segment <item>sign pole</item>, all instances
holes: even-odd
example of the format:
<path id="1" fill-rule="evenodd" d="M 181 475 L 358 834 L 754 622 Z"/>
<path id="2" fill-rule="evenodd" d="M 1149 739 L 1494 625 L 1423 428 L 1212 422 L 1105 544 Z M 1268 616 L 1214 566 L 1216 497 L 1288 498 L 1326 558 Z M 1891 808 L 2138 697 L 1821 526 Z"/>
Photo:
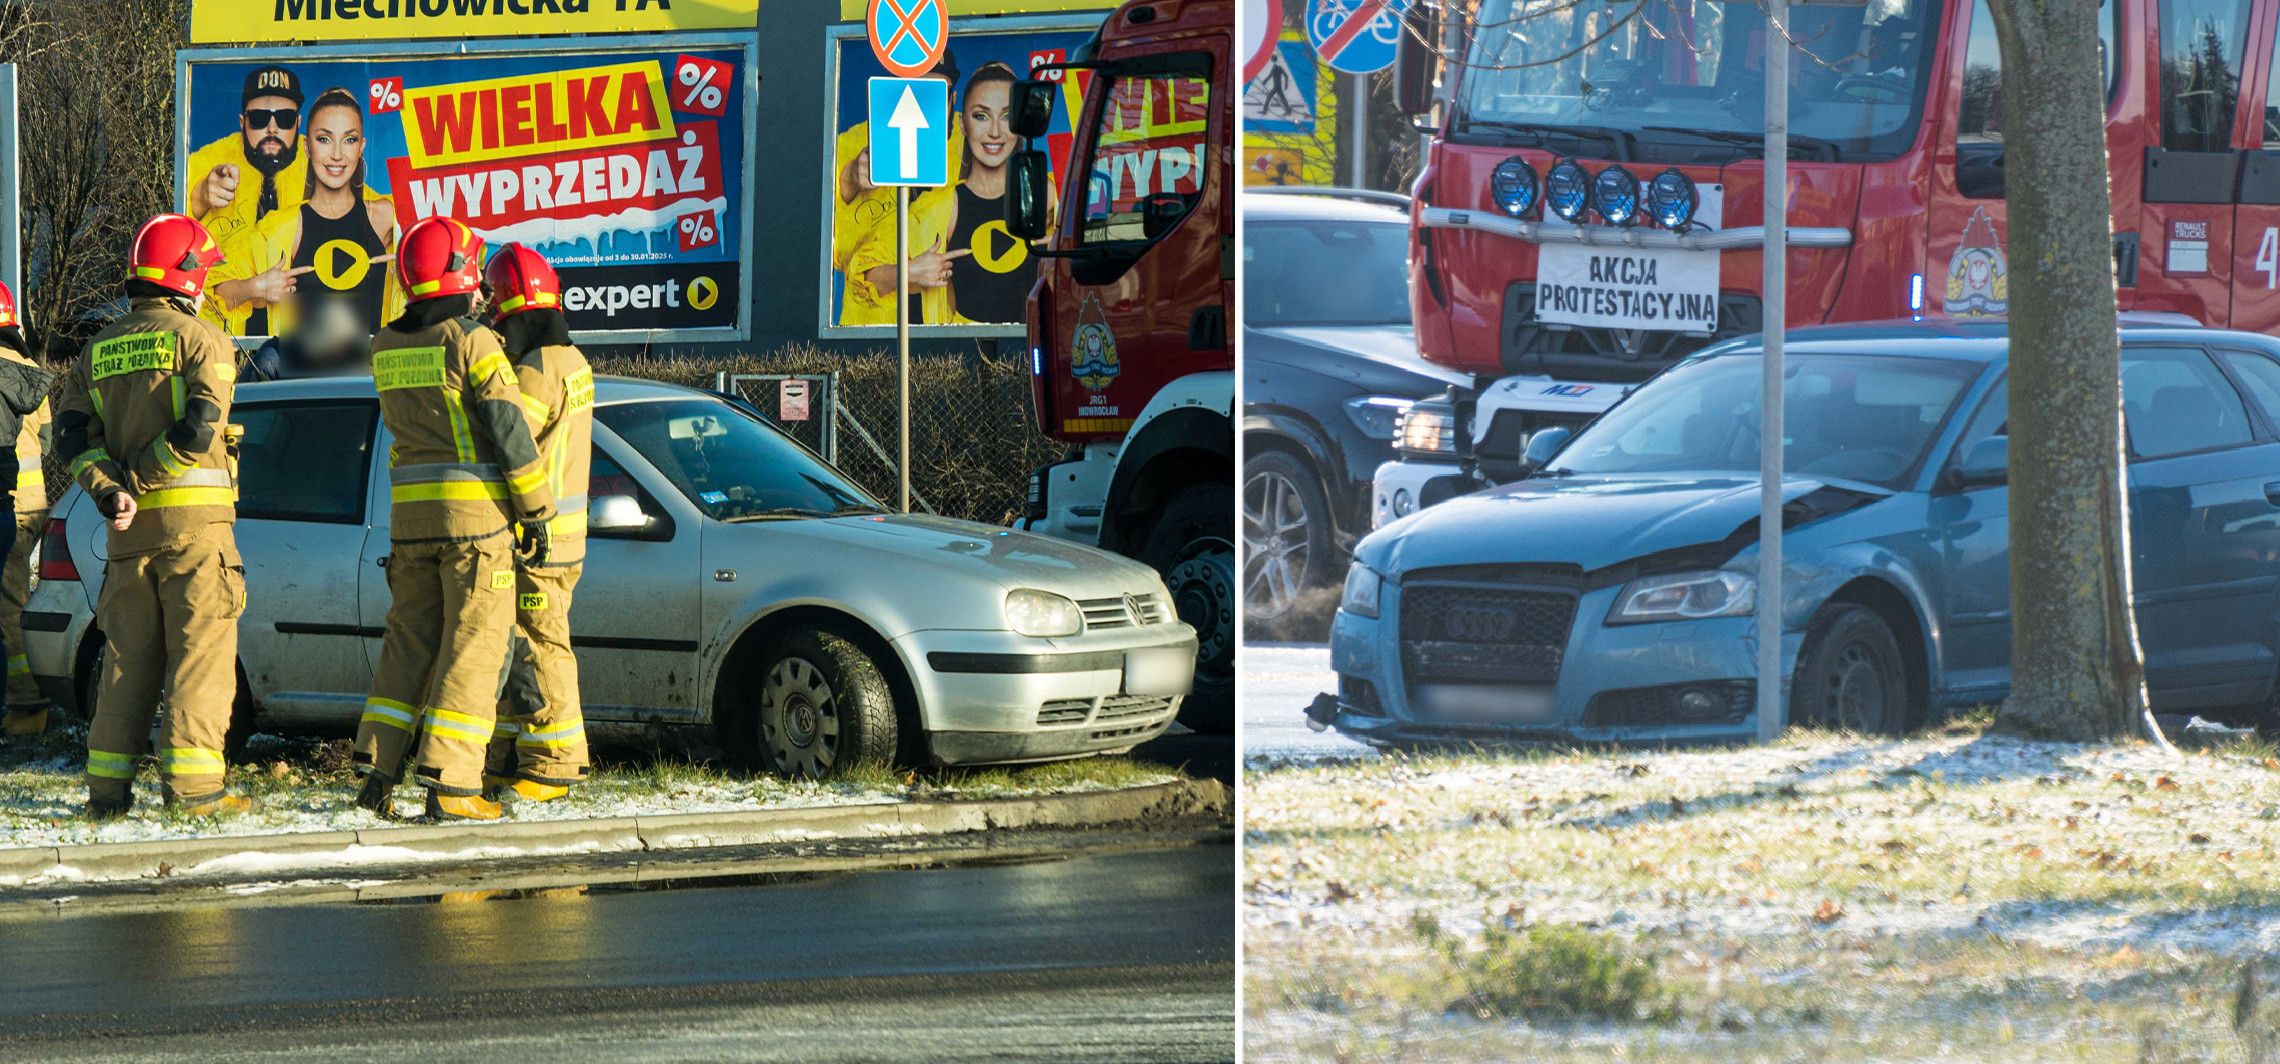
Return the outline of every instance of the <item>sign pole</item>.
<path id="1" fill-rule="evenodd" d="M 17 64 L 0 64 L 0 182 L 6 183 L 0 190 L 0 278 L 18 298 L 20 316 L 26 305 L 21 275 L 20 218 L 19 100 L 18 93 Z"/>
<path id="2" fill-rule="evenodd" d="M 899 446 L 898 457 L 899 507 L 902 513 L 910 512 L 911 456 L 910 437 L 909 256 L 909 187 L 897 185 L 896 189 L 897 325 Z"/>
<path id="3" fill-rule="evenodd" d="M 1786 255 L 1788 44 L 1786 24 L 1787 0 L 1766 0 L 1765 9 L 1769 27 L 1765 79 L 1765 204 L 1762 294 L 1763 351 L 1762 383 L 1760 557 L 1757 608 L 1757 717 L 1760 742 L 1772 742 L 1787 721 L 1782 686 L 1782 625 L 1784 433 L 1784 370 Z"/>

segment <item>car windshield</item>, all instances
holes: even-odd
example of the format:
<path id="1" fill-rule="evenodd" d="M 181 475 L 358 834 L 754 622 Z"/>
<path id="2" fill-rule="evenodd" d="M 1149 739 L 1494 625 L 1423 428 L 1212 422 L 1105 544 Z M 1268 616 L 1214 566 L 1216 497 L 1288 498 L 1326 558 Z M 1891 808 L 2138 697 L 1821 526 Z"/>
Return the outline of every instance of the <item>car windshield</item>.
<path id="1" fill-rule="evenodd" d="M 1257 326 L 1398 325 L 1411 322 L 1408 286 L 1406 224 L 1323 221 L 1246 222 L 1243 229 L 1245 269 L 1244 321 Z"/>
<path id="2" fill-rule="evenodd" d="M 1984 367 L 1976 363 L 1900 356 L 1808 355 L 1785 359 L 1785 469 L 1795 475 L 1844 479 L 1902 490 L 1965 389 Z M 1739 355 L 1701 359 L 1674 367 L 1604 414 L 1572 441 L 1547 468 L 1550 473 L 1601 474 L 1758 471 L 1762 359 Z"/>
<path id="3" fill-rule="evenodd" d="M 1645 162 L 1709 164 L 1762 155 L 1767 21 L 1759 3 L 1742 0 L 1485 0 L 1481 7 L 1452 133 L 1466 141 L 1548 146 L 1555 151 Z M 1792 152 L 1851 162 L 1891 158 L 1915 142 L 1940 4 L 1935 0 L 1849 0 L 1789 7 Z"/>
<path id="4" fill-rule="evenodd" d="M 771 426 L 729 403 L 699 398 L 623 403 L 597 406 L 595 417 L 658 468 L 679 491 L 712 517 L 727 521 L 818 517 L 889 512 L 859 487 Z"/>

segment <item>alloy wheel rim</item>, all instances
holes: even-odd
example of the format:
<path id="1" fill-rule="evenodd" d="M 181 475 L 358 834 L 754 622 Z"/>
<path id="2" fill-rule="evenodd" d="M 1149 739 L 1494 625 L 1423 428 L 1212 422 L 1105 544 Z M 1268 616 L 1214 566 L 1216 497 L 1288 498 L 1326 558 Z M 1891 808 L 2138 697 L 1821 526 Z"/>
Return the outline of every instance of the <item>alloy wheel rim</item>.
<path id="1" fill-rule="evenodd" d="M 820 669 L 802 657 L 789 656 L 773 664 L 763 685 L 761 718 L 762 738 L 779 770 L 796 777 L 821 778 L 836 763 L 840 721 L 835 691 Z"/>
<path id="2" fill-rule="evenodd" d="M 1296 606 L 1309 556 L 1310 515 L 1297 485 L 1288 476 L 1267 470 L 1246 478 L 1243 502 L 1244 583 L 1246 608 L 1254 618 L 1271 619 L 1282 616 Z"/>

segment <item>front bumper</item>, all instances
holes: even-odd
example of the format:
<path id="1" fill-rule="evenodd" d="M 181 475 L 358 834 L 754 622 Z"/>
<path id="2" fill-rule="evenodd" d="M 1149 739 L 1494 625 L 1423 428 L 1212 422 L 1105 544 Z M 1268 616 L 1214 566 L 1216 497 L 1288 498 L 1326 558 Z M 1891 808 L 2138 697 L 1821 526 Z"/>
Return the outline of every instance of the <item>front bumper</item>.
<path id="1" fill-rule="evenodd" d="M 1187 624 L 1172 621 L 1066 639 L 1039 639 L 1006 632 L 923 630 L 895 639 L 897 653 L 909 666 L 936 763 L 943 764 L 1038 761 L 1120 752 L 1161 735 L 1170 727 L 1192 682 L 1198 635 Z M 1148 660 L 1144 673 L 1127 673 L 1135 651 Z"/>
<path id="2" fill-rule="evenodd" d="M 1501 742 L 1664 745 L 1755 741 L 1758 733 L 1755 700 L 1755 617 L 1745 616 L 1686 622 L 1609 626 L 1602 623 L 1621 588 L 1602 588 L 1581 594 L 1564 650 L 1548 717 L 1526 724 L 1437 721 L 1414 704 L 1399 638 L 1400 592 L 1390 581 L 1379 619 L 1364 618 L 1341 610 L 1335 617 L 1331 637 L 1332 663 L 1341 690 L 1317 699 L 1307 712 L 1310 719 L 1360 740 L 1382 745 Z M 1730 701 L 1732 711 L 1707 714 L 1699 722 L 1657 708 L 1691 689 Z M 1789 631 L 1783 639 L 1784 690 L 1795 661 L 1802 634 Z"/>
<path id="3" fill-rule="evenodd" d="M 1375 529 L 1432 504 L 1485 487 L 1465 474 L 1459 464 L 1397 458 L 1380 464 L 1376 469 L 1371 490 L 1371 528 Z"/>

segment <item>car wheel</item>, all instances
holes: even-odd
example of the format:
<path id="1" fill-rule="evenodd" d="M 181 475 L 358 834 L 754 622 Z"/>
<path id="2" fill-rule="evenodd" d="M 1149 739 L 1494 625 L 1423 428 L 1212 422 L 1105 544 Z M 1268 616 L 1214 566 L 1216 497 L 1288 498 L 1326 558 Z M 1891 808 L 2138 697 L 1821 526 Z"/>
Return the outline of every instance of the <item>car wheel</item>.
<path id="1" fill-rule="evenodd" d="M 1815 617 L 1803 641 L 1792 688 L 1791 719 L 1799 724 L 1866 734 L 1899 735 L 1907 727 L 1907 686 L 1904 663 L 1888 624 L 1870 608 L 1839 602 L 1823 608 Z"/>
<path id="2" fill-rule="evenodd" d="M 1271 638 L 1300 638 L 1319 634 L 1321 605 L 1319 593 L 1333 564 L 1328 502 L 1311 468 L 1291 454 L 1265 450 L 1247 460 L 1242 495 L 1243 604 L 1251 632 Z"/>
<path id="3" fill-rule="evenodd" d="M 802 629 L 780 636 L 762 662 L 757 720 L 759 762 L 781 776 L 798 779 L 829 779 L 855 766 L 891 763 L 897 744 L 896 712 L 890 687 L 876 663 L 856 644 L 830 631 Z"/>
<path id="4" fill-rule="evenodd" d="M 1179 721 L 1198 731 L 1231 735 L 1234 725 L 1234 660 L 1237 600 L 1233 561 L 1233 505 L 1225 485 L 1197 484 L 1173 495 L 1143 540 L 1138 559 L 1163 575 L 1179 618 L 1197 630 L 1199 646 L 1194 685 L 1181 707 Z"/>
<path id="5" fill-rule="evenodd" d="M 107 641 L 100 630 L 90 628 L 82 643 L 74 678 L 74 689 L 78 703 L 77 707 L 83 722 L 91 724 L 94 718 L 101 679 L 107 657 Z"/>

